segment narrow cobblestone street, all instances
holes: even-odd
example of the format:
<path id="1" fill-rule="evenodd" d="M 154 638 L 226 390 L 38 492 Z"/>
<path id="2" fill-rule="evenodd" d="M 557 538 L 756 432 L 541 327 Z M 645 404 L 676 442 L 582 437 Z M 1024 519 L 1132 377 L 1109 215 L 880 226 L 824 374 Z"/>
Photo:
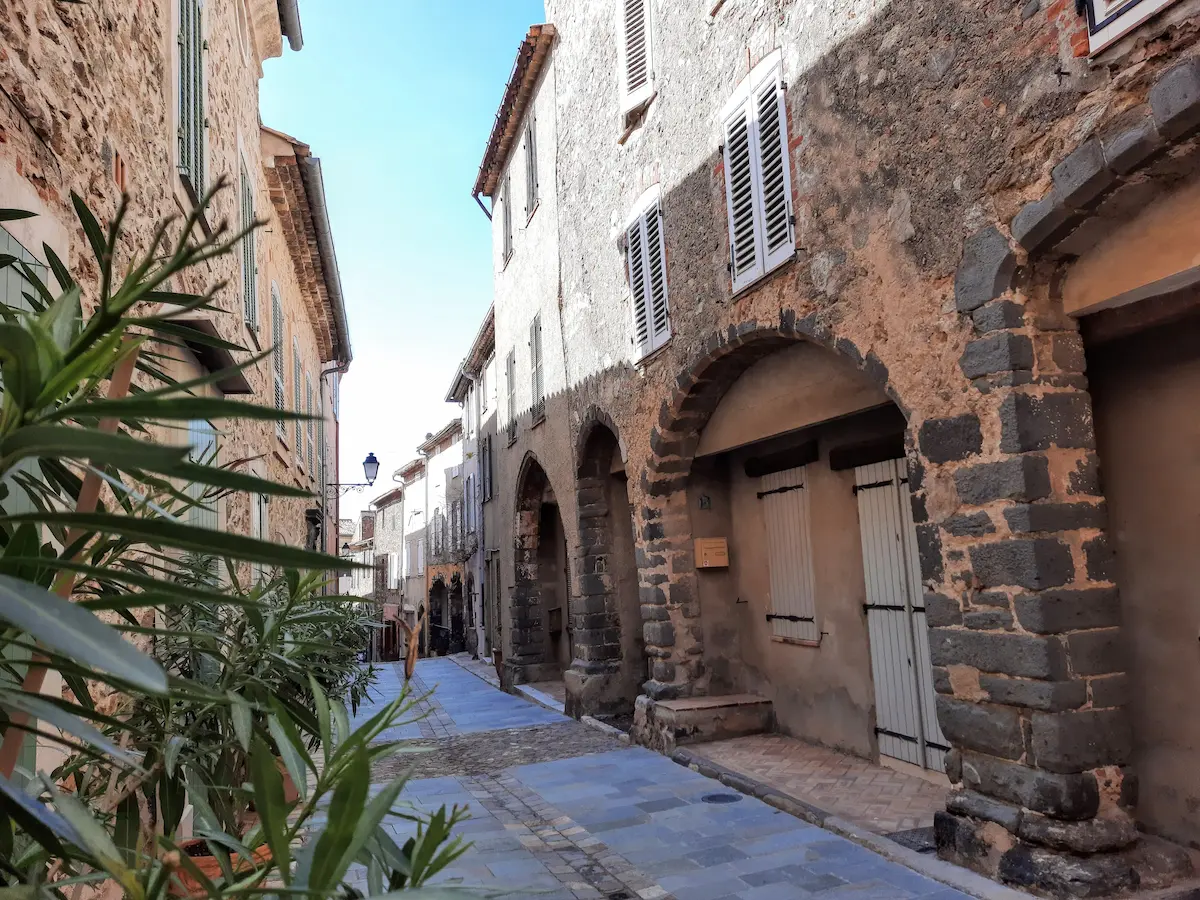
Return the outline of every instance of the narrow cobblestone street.
<path id="1" fill-rule="evenodd" d="M 508 891 L 513 897 L 714 900 L 788 900 L 811 897 L 866 900 L 956 900 L 970 896 L 886 859 L 860 845 L 731 790 L 656 753 L 627 745 L 605 732 L 503 692 L 447 658 L 421 661 L 412 687 L 433 697 L 421 703 L 426 717 L 392 735 L 417 752 L 398 755 L 379 764 L 376 782 L 411 766 L 414 775 L 403 796 L 418 809 L 429 811 L 443 804 L 469 805 L 471 818 L 460 831 L 473 846 L 444 876 L 443 881 Z M 376 704 L 396 695 L 404 683 L 397 667 L 383 667 Z M 371 713 L 369 705 L 359 710 L 359 719 Z M 403 839 L 407 824 L 394 826 Z"/>

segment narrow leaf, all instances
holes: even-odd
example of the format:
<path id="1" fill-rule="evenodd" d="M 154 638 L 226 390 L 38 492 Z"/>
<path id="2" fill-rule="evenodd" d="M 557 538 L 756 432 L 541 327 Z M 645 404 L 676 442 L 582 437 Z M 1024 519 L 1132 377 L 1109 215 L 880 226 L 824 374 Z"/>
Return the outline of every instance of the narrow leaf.
<path id="1" fill-rule="evenodd" d="M 284 801 L 282 777 L 266 743 L 256 736 L 250 754 L 251 781 L 254 788 L 255 805 L 259 814 L 266 841 L 271 850 L 280 875 L 287 885 L 290 881 L 290 851 L 287 833 L 287 809 Z"/>

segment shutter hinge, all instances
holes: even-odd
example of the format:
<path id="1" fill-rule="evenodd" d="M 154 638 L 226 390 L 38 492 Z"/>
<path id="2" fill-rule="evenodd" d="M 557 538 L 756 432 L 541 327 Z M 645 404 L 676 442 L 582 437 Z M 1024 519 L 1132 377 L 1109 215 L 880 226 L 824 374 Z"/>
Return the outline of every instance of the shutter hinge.
<path id="1" fill-rule="evenodd" d="M 787 85 L 786 81 L 781 79 L 780 84 L 781 91 L 782 90 L 786 92 L 787 89 Z"/>
<path id="2" fill-rule="evenodd" d="M 209 43 L 207 39 L 206 39 L 202 41 L 202 50 L 207 51 L 209 48 Z"/>
<path id="3" fill-rule="evenodd" d="M 764 618 L 769 622 L 775 620 L 781 620 L 791 622 L 803 623 L 806 622 L 811 623 L 815 622 L 814 617 L 804 617 L 788 614 L 779 614 L 767 613 Z"/>
<path id="4" fill-rule="evenodd" d="M 804 489 L 804 485 L 793 485 L 773 489 L 765 491 L 757 492 L 757 498 L 760 499 L 769 495 L 779 494 Z"/>

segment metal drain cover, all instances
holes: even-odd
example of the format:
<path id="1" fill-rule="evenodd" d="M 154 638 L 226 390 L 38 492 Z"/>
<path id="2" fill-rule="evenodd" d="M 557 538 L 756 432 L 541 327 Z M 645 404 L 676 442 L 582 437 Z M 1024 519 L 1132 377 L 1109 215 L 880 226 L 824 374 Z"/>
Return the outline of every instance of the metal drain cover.
<path id="1" fill-rule="evenodd" d="M 717 804 L 727 804 L 740 801 L 743 797 L 739 794 L 727 793 L 714 793 L 702 796 L 702 801 L 706 803 Z"/>

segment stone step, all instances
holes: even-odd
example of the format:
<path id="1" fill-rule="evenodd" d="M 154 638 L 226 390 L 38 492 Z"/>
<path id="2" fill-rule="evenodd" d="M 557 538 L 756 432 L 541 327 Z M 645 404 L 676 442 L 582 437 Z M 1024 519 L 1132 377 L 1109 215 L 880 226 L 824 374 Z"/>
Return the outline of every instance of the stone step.
<path id="1" fill-rule="evenodd" d="M 655 701 L 645 696 L 638 698 L 633 729 L 630 735 L 636 742 L 668 754 L 681 745 L 712 741 L 767 732 L 773 729 L 773 710 L 771 701 L 753 694 L 736 694 Z"/>

